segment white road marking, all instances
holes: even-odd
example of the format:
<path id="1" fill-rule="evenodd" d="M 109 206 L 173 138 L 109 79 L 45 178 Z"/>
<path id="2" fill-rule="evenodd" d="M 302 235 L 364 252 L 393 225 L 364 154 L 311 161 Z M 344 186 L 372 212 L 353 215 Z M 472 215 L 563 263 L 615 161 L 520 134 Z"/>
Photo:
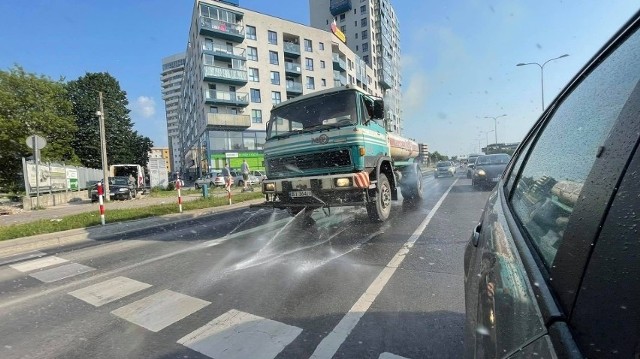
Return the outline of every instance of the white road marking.
<path id="1" fill-rule="evenodd" d="M 50 269 L 35 272 L 30 274 L 30 276 L 39 280 L 46 283 L 49 283 L 78 275 L 84 273 L 95 270 L 94 268 L 86 266 L 81 264 L 75 263 L 70 263 L 65 265 Z"/>
<path id="2" fill-rule="evenodd" d="M 96 307 L 99 307 L 103 305 L 130 295 L 151 287 L 152 285 L 124 277 L 118 277 L 102 282 L 68 293 L 68 294 L 86 302 Z"/>
<path id="3" fill-rule="evenodd" d="M 242 359 L 246 358 L 259 359 L 271 359 L 275 357 L 302 332 L 300 328 L 232 309 L 191 333 L 180 339 L 178 343 L 207 356 L 218 359 Z"/>
<path id="4" fill-rule="evenodd" d="M 396 355 L 391 353 L 385 352 L 386 353 L 381 353 L 378 359 L 408 359 L 408 358 Z"/>
<path id="5" fill-rule="evenodd" d="M 164 290 L 157 293 L 110 312 L 117 316 L 154 332 L 157 332 L 199 310 L 210 304 L 210 302 L 168 290 Z"/>
<path id="6" fill-rule="evenodd" d="M 68 262 L 66 259 L 54 256 L 48 256 L 50 257 L 45 257 L 21 263 L 14 264 L 10 265 L 10 267 L 24 273 L 25 272 L 36 270 L 43 268 Z"/>
<path id="7" fill-rule="evenodd" d="M 366 312 L 388 282 L 417 240 L 426 228 L 458 179 L 454 181 L 441 197 L 425 218 L 420 224 L 402 247 L 394 256 L 358 300 L 335 327 L 320 343 L 316 348 L 311 357 L 313 359 L 328 359 L 332 358 Z"/>

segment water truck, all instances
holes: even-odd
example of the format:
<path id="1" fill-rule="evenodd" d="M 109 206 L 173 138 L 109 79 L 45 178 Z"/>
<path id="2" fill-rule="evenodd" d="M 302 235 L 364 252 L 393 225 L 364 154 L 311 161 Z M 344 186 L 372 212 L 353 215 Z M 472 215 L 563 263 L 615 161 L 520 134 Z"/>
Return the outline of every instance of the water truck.
<path id="1" fill-rule="evenodd" d="M 419 148 L 416 142 L 387 131 L 383 99 L 372 96 L 357 88 L 348 85 L 300 96 L 274 106 L 268 123 L 264 154 L 267 179 L 263 181 L 262 190 L 266 201 L 258 206 L 288 209 L 294 216 L 303 210 L 307 212 L 321 208 L 328 212 L 332 207 L 353 206 L 365 207 L 370 219 L 375 222 L 382 222 L 388 219 L 391 211 L 391 202 L 400 199 L 399 191 L 404 202 L 415 203 L 422 199 L 422 173 L 415 159 L 419 154 Z"/>

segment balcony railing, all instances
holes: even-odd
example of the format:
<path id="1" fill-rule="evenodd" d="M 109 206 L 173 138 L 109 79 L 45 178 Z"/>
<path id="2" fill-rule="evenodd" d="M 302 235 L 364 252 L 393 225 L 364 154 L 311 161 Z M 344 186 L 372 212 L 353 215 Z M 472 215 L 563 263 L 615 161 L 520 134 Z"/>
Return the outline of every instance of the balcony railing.
<path id="1" fill-rule="evenodd" d="M 246 54 L 246 50 L 242 48 L 222 46 L 215 44 L 212 45 L 204 43 L 203 46 L 203 50 L 211 53 L 216 56 L 231 58 L 246 59 L 245 54 Z"/>
<path id="2" fill-rule="evenodd" d="M 287 92 L 296 93 L 302 93 L 303 91 L 302 83 L 294 82 L 287 82 L 286 87 Z"/>
<path id="3" fill-rule="evenodd" d="M 204 68 L 204 76 L 205 80 L 217 80 L 223 82 L 238 84 L 243 84 L 248 82 L 247 70 L 241 69 L 237 69 L 221 67 L 205 65 Z"/>
<path id="4" fill-rule="evenodd" d="M 336 16 L 347 11 L 350 11 L 352 8 L 351 0 L 331 0 L 330 3 L 330 11 L 333 16 Z"/>
<path id="5" fill-rule="evenodd" d="M 224 129 L 233 130 L 246 129 L 251 127 L 251 120 L 249 115 L 224 114 L 218 113 L 207 113 L 207 126 L 212 129 L 221 130 L 226 130 Z"/>
<path id="6" fill-rule="evenodd" d="M 301 75 L 301 65 L 296 63 L 286 62 L 285 63 L 285 71 L 288 73 Z"/>
<path id="7" fill-rule="evenodd" d="M 346 61 L 341 58 L 340 58 L 338 54 L 333 54 L 333 64 L 334 70 L 346 70 Z"/>
<path id="8" fill-rule="evenodd" d="M 288 42 L 284 42 L 284 53 L 289 55 L 293 55 L 293 57 L 295 57 L 300 56 L 301 52 L 300 49 L 300 45 L 294 43 Z"/>
<path id="9" fill-rule="evenodd" d="M 217 90 L 210 89 L 205 91 L 205 102 L 216 104 L 230 104 L 240 106 L 247 106 L 249 103 L 248 94 L 243 92 L 233 92 Z"/>
<path id="10" fill-rule="evenodd" d="M 230 40 L 234 40 L 238 42 L 242 42 L 245 37 L 245 33 L 244 26 L 238 24 L 230 23 L 222 21 L 200 16 L 200 33 L 204 35 L 208 35 L 221 38 Z"/>
<path id="11" fill-rule="evenodd" d="M 345 76 L 339 75 L 341 76 L 334 76 L 334 86 L 338 87 L 339 86 L 344 86 L 347 84 L 347 80 Z"/>

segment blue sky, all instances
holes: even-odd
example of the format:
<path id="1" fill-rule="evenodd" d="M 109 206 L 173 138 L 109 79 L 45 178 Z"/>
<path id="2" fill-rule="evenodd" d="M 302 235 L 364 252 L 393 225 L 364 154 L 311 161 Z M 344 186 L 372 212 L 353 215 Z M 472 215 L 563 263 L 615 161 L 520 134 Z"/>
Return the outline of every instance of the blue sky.
<path id="1" fill-rule="evenodd" d="M 400 22 L 405 132 L 420 142 L 428 143 L 430 148 L 451 155 L 475 152 L 479 144 L 485 145 L 487 134 L 480 132 L 493 130 L 493 121 L 482 117 L 508 114 L 498 121 L 498 142 L 514 142 L 520 140 L 540 114 L 540 72 L 536 66 L 515 67 L 518 62 L 540 62 L 567 53 L 569 57 L 552 62 L 545 67 L 545 103 L 549 103 L 562 88 L 590 58 L 640 6 L 636 1 L 624 0 L 551 1 L 547 0 L 473 0 L 427 1 L 392 0 Z M 0 68 L 6 69 L 17 63 L 28 71 L 45 74 L 55 78 L 75 79 L 87 72 L 108 71 L 117 78 L 128 95 L 136 129 L 153 139 L 156 145 L 163 146 L 167 144 L 163 102 L 160 89 L 161 58 L 185 49 L 193 2 L 186 0 L 93 1 L 87 0 L 29 1 L 8 0 L 0 2 Z M 239 0 L 242 7 L 303 23 L 309 23 L 308 0 Z M 494 133 L 489 133 L 489 141 L 493 141 Z"/>

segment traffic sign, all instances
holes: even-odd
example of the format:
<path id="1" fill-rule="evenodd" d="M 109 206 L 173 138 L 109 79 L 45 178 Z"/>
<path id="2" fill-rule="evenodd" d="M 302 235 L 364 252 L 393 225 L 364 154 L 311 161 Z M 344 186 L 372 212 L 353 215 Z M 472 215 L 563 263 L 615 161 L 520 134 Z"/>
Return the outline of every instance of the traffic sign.
<path id="1" fill-rule="evenodd" d="M 27 146 L 32 149 L 34 149 L 34 147 L 38 150 L 43 149 L 46 145 L 47 144 L 46 139 L 40 136 L 36 135 L 32 135 L 28 137 L 27 136 L 26 142 Z"/>

